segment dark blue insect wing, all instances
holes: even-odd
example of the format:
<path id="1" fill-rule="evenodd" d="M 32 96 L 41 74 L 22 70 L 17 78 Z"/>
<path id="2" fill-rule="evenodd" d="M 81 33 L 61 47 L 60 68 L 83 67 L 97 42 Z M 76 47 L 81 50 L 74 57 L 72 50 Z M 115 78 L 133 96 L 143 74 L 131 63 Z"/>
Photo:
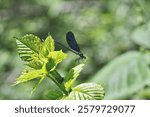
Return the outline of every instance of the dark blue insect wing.
<path id="1" fill-rule="evenodd" d="M 75 51 L 80 52 L 80 49 L 76 41 L 73 33 L 71 32 L 67 32 L 66 37 L 67 42 L 71 49 L 73 49 Z"/>

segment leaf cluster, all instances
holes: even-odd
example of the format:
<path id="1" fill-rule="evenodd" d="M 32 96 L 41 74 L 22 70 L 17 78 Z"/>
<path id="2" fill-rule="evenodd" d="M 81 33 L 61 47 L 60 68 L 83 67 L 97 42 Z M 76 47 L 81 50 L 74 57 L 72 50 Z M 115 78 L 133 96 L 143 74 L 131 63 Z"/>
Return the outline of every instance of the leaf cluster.
<path id="1" fill-rule="evenodd" d="M 32 34 L 27 34 L 27 35 L 17 38 L 16 39 L 17 46 L 20 57 L 25 63 L 26 66 L 20 77 L 17 78 L 15 84 L 25 83 L 34 79 L 39 79 L 37 83 L 33 87 L 31 94 L 33 93 L 42 82 L 44 78 L 48 78 L 52 81 L 58 86 L 59 90 L 55 90 L 51 87 L 46 95 L 47 95 L 48 99 L 63 99 L 83 100 L 87 100 L 92 99 L 92 100 L 96 99 L 98 100 L 103 99 L 104 95 L 104 90 L 102 86 L 98 84 L 92 83 L 87 83 L 81 84 L 73 88 L 72 87 L 73 84 L 76 79 L 81 71 L 84 65 L 85 64 L 80 64 L 70 69 L 68 73 L 63 77 L 60 74 L 57 70 L 57 65 L 64 60 L 67 56 L 68 55 L 61 51 L 63 50 L 55 51 L 54 41 L 53 39 L 49 34 L 48 37 L 44 40 L 43 40 L 36 36 Z"/>

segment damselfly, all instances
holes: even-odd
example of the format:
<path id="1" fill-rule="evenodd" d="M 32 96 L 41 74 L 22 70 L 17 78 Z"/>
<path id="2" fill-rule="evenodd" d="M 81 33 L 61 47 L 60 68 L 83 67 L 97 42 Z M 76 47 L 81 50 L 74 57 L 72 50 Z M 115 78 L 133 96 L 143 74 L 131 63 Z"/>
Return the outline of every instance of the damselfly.
<path id="1" fill-rule="evenodd" d="M 86 59 L 86 58 L 80 50 L 80 49 L 76 41 L 74 34 L 70 31 L 71 32 L 67 32 L 66 35 L 66 40 L 70 48 L 69 48 L 65 46 L 59 42 L 55 40 L 56 43 L 67 49 L 76 54 L 80 56 L 80 58 L 85 59 Z"/>

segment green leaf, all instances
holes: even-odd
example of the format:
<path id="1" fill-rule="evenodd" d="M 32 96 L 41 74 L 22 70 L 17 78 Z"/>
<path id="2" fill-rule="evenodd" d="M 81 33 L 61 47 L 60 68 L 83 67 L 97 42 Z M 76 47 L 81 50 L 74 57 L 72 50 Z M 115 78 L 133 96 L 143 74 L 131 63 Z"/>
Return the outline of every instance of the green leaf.
<path id="1" fill-rule="evenodd" d="M 16 38 L 17 48 L 18 46 L 18 51 L 20 56 L 23 61 L 31 61 L 34 55 L 34 54 L 38 54 L 40 49 L 41 43 L 40 38 L 38 38 L 38 37 L 31 34 L 27 35 L 26 35 L 22 37 Z"/>
<path id="2" fill-rule="evenodd" d="M 56 65 L 61 62 L 61 61 L 67 57 L 67 55 L 66 54 L 62 52 L 62 50 L 58 51 L 54 51 L 49 53 L 48 57 L 49 59 L 53 59 L 56 64 Z"/>
<path id="3" fill-rule="evenodd" d="M 18 79 L 17 77 L 15 84 L 18 84 L 26 82 L 36 78 L 40 78 L 44 76 L 46 74 L 42 71 L 44 70 L 33 70 L 26 73 L 23 73 Z"/>
<path id="4" fill-rule="evenodd" d="M 92 83 L 83 83 L 85 84 L 81 84 L 75 87 L 69 95 L 70 96 L 68 96 L 63 99 L 68 100 L 102 100 L 104 97 L 104 90 L 102 86 L 98 84 Z"/>
<path id="5" fill-rule="evenodd" d="M 47 57 L 48 54 L 49 56 L 49 53 L 54 51 L 55 47 L 54 46 L 54 42 L 53 38 L 49 35 L 45 40 L 45 41 L 42 42 L 41 45 L 42 46 L 40 52 L 40 53 L 46 57 Z"/>
<path id="6" fill-rule="evenodd" d="M 83 68 L 84 64 L 81 64 L 71 69 L 67 74 L 64 79 L 65 87 L 68 89 L 70 89 L 73 83 L 79 75 L 79 74 Z"/>
<path id="7" fill-rule="evenodd" d="M 42 67 L 44 63 L 41 61 L 37 59 L 33 59 L 33 60 L 27 63 L 26 65 L 37 70 L 38 69 L 42 69 Z"/>
<path id="8" fill-rule="evenodd" d="M 44 42 L 45 42 L 45 45 L 48 51 L 49 52 L 50 52 L 54 51 L 55 47 L 54 46 L 54 42 L 53 38 L 49 35 Z"/>
<path id="9" fill-rule="evenodd" d="M 40 54 L 40 56 L 44 57 L 48 57 L 47 56 L 49 53 L 45 45 L 45 41 L 41 43 Z"/>
<path id="10" fill-rule="evenodd" d="M 150 87 L 146 87 L 148 88 L 145 88 L 137 93 L 134 97 L 137 99 L 145 99 L 149 100 L 150 98 Z"/>
<path id="11" fill-rule="evenodd" d="M 150 49 L 150 31 L 148 26 L 146 25 L 147 26 L 143 25 L 145 26 L 139 27 L 133 32 L 132 37 L 133 41 L 137 44 L 143 47 L 148 48 Z"/>
<path id="12" fill-rule="evenodd" d="M 31 96 L 37 88 L 44 79 L 44 76 L 42 76 L 39 81 L 40 82 L 37 82 L 35 86 L 33 88 L 31 92 Z"/>
<path id="13" fill-rule="evenodd" d="M 52 89 L 47 93 L 46 97 L 51 100 L 57 100 L 62 98 L 63 97 L 63 93 L 61 91 Z"/>
<path id="14" fill-rule="evenodd" d="M 54 59 L 50 58 L 49 58 L 47 63 L 46 64 L 46 70 L 49 71 L 53 71 L 56 67 L 56 63 Z"/>
<path id="15" fill-rule="evenodd" d="M 128 52 L 118 57 L 112 61 L 96 74 L 91 80 L 93 83 L 93 81 L 97 83 L 104 83 L 105 93 L 106 94 L 105 99 L 126 99 L 140 90 L 147 85 L 150 85 L 150 70 L 148 65 L 149 65 L 144 55 L 144 54 L 137 52 Z"/>

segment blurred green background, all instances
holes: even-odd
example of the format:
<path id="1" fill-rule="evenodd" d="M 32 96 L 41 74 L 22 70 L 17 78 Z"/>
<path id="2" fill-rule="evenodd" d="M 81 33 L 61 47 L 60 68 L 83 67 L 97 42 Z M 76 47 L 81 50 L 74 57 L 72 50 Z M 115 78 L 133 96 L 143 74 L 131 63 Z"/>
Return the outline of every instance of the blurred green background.
<path id="1" fill-rule="evenodd" d="M 17 52 L 15 40 L 13 37 L 17 37 L 31 33 L 45 39 L 50 31 L 53 38 L 58 40 L 65 45 L 67 45 L 65 38 L 66 32 L 73 31 L 80 46 L 80 48 L 87 57 L 86 64 L 76 83 L 77 84 L 85 82 L 94 82 L 102 84 L 105 89 L 105 99 L 150 99 L 150 86 L 149 88 L 150 80 L 150 33 L 150 0 L 76 0 L 0 0 L 0 99 L 47 99 L 44 95 L 48 88 L 54 84 L 50 82 L 44 81 L 34 95 L 30 97 L 30 92 L 33 87 L 33 83 L 31 82 L 16 86 L 11 86 L 15 80 L 21 73 L 22 69 L 24 68 L 23 63 L 20 59 Z M 69 68 L 73 67 L 75 59 L 78 57 L 65 49 L 62 50 L 68 53 L 68 58 L 61 63 L 58 68 L 62 75 L 66 73 Z M 62 48 L 56 45 L 57 50 Z"/>

